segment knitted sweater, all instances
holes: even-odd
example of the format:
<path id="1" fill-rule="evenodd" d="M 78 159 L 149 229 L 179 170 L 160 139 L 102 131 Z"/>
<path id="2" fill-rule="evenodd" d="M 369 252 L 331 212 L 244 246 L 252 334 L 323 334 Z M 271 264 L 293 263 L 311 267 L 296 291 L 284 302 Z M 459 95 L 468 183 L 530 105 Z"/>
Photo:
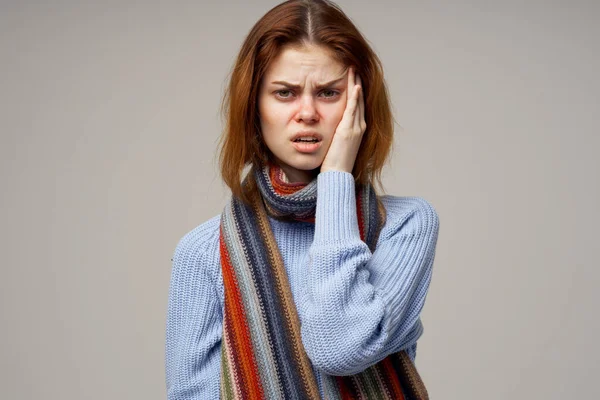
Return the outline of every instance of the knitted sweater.
<path id="1" fill-rule="evenodd" d="M 380 196 L 387 213 L 386 219 L 373 254 L 360 238 L 357 218 L 354 180 L 352 174 L 338 171 L 328 171 L 318 175 L 315 223 L 280 221 L 269 217 L 272 230 L 281 253 L 302 327 L 302 341 L 313 368 L 334 375 L 349 375 L 357 373 L 374 364 L 391 353 L 406 349 L 411 359 L 415 360 L 417 340 L 424 333 L 420 316 L 431 278 L 439 225 L 437 213 L 427 201 L 418 197 Z M 222 324 L 224 295 L 219 248 L 219 230 L 220 216 L 215 216 L 191 231 L 180 240 L 174 252 L 168 303 L 166 330 L 166 380 L 168 400 L 219 399 Z"/>

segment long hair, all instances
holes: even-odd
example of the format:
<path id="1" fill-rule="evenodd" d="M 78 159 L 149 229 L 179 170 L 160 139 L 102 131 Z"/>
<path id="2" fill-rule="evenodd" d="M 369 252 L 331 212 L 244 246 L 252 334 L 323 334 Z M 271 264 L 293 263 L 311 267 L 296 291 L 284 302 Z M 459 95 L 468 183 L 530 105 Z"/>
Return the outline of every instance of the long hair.
<path id="1" fill-rule="evenodd" d="M 235 196 L 249 203 L 250 196 L 242 189 L 241 180 L 245 166 L 260 166 L 271 160 L 270 152 L 262 138 L 258 113 L 258 95 L 260 83 L 270 64 L 278 55 L 284 46 L 318 45 L 328 49 L 333 57 L 344 66 L 354 66 L 361 79 L 365 102 L 365 117 L 366 127 L 352 172 L 357 184 L 376 183 L 383 190 L 381 171 L 387 160 L 392 146 L 394 120 L 390 108 L 388 92 L 384 79 L 381 61 L 355 26 L 340 8 L 334 2 L 323 0 L 290 0 L 276 6 L 265 14 L 253 27 L 244 41 L 230 75 L 230 80 L 222 101 L 221 112 L 225 126 L 219 142 L 220 148 L 219 161 L 222 178 Z"/>

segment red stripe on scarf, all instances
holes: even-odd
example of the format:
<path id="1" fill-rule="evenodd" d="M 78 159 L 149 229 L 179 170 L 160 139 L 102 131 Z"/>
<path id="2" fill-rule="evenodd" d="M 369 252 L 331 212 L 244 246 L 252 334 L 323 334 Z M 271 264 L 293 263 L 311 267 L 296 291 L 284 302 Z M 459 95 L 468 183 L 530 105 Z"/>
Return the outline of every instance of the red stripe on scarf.
<path id="1" fill-rule="evenodd" d="M 356 199 L 357 216 L 358 222 L 359 232 L 361 240 L 365 241 L 365 230 L 363 218 L 362 200 L 362 196 L 358 195 L 357 194 Z"/>
<path id="2" fill-rule="evenodd" d="M 350 379 L 344 376 L 335 376 L 335 379 L 339 389 L 342 400 L 352 400 L 356 399 L 355 393 L 352 393 L 350 389 L 352 386 L 351 382 L 350 384 Z"/>
<path id="3" fill-rule="evenodd" d="M 381 363 L 382 368 L 385 373 L 387 378 L 389 378 L 385 380 L 385 384 L 389 385 L 393 392 L 392 394 L 394 399 L 402 400 L 406 399 L 405 398 L 402 391 L 401 384 L 397 376 L 391 361 L 387 356 Z"/>
<path id="4" fill-rule="evenodd" d="M 305 187 L 308 183 L 298 182 L 292 183 L 283 181 L 283 171 L 278 165 L 274 164 L 270 164 L 269 172 L 270 176 L 270 180 L 275 192 L 280 195 L 287 195 L 292 194 L 301 189 Z"/>
<path id="5" fill-rule="evenodd" d="M 239 377 L 242 383 L 238 386 L 243 390 L 246 389 L 248 393 L 244 394 L 243 398 L 260 399 L 264 398 L 264 392 L 261 384 L 261 380 L 256 365 L 256 360 L 252 348 L 249 329 L 247 325 L 241 294 L 237 287 L 235 275 L 225 243 L 223 234 L 221 228 L 220 241 L 220 249 L 222 260 L 223 282 L 225 290 L 225 307 L 231 311 L 230 316 L 232 320 L 230 326 L 232 334 L 232 353 L 236 359 L 235 365 L 231 367 L 239 366 L 240 370 Z"/>

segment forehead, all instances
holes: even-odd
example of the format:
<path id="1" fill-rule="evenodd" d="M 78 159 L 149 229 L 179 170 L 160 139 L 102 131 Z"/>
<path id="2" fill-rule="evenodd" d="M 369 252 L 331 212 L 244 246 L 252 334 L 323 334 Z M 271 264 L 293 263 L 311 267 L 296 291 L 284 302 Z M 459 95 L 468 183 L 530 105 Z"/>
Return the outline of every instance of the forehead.
<path id="1" fill-rule="evenodd" d="M 321 46 L 310 45 L 299 47 L 284 47 L 277 56 L 271 63 L 266 72 L 267 79 L 284 80 L 298 82 L 309 77 L 320 80 L 330 80 L 341 77 L 347 68 L 333 57 L 330 50 Z"/>

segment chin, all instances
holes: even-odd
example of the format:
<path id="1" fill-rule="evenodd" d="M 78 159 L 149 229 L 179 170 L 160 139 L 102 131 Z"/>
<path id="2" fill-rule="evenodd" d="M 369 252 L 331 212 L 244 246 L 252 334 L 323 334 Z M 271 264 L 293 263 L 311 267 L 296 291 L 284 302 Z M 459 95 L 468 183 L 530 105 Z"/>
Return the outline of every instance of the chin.
<path id="1" fill-rule="evenodd" d="M 316 160 L 318 161 L 300 162 L 293 163 L 295 162 L 285 163 L 289 166 L 298 170 L 307 171 L 312 171 L 318 169 L 319 169 L 322 164 L 322 160 Z"/>

